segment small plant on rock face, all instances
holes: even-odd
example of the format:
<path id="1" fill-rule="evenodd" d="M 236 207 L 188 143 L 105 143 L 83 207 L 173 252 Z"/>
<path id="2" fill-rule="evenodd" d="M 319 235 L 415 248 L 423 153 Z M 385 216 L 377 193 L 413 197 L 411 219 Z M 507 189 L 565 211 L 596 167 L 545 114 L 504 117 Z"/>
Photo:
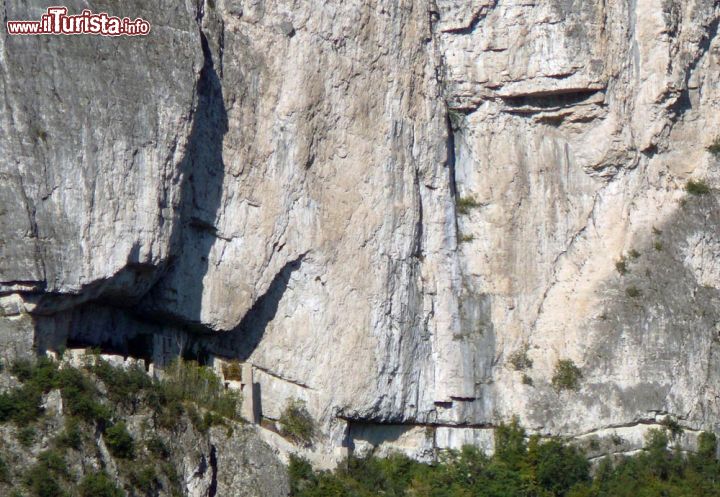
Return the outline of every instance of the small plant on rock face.
<path id="1" fill-rule="evenodd" d="M 458 239 L 459 242 L 462 243 L 468 243 L 473 241 L 474 240 L 474 236 L 471 234 L 461 234 Z"/>
<path id="2" fill-rule="evenodd" d="M 533 382 L 532 378 L 528 375 L 524 373 L 522 376 L 522 382 L 524 385 L 533 386 L 534 383 Z"/>
<path id="3" fill-rule="evenodd" d="M 556 391 L 565 390 L 578 390 L 582 374 L 581 370 L 576 366 L 572 360 L 564 359 L 557 362 L 552 379 L 552 385 Z"/>
<path id="4" fill-rule="evenodd" d="M 478 202 L 472 197 L 459 197 L 456 202 L 456 206 L 458 213 L 462 215 L 466 215 L 473 209 L 480 207 L 482 205 Z"/>
<path id="5" fill-rule="evenodd" d="M 632 259 L 636 259 L 640 257 L 641 254 L 635 249 L 631 249 L 628 253 L 628 254 Z"/>
<path id="6" fill-rule="evenodd" d="M 631 286 L 626 289 L 626 293 L 629 297 L 633 298 L 637 298 L 641 296 L 642 295 L 642 291 L 636 287 L 635 286 Z"/>
<path id="7" fill-rule="evenodd" d="M 714 141 L 705 149 L 709 152 L 716 157 L 720 157 L 720 136 L 719 136 L 714 139 Z"/>
<path id="8" fill-rule="evenodd" d="M 528 357 L 527 353 L 527 349 L 524 348 L 516 351 L 509 356 L 508 361 L 515 371 L 521 371 L 533 367 L 533 361 Z"/>
<path id="9" fill-rule="evenodd" d="M 622 257 L 616 262 L 615 266 L 617 271 L 622 275 L 624 275 L 628 273 L 627 262 L 625 258 L 626 257 Z"/>
<path id="10" fill-rule="evenodd" d="M 452 130 L 458 130 L 462 125 L 465 118 L 465 115 L 461 112 L 455 109 L 448 109 L 448 117 Z"/>
<path id="11" fill-rule="evenodd" d="M 704 180 L 689 180 L 686 185 L 685 189 L 688 193 L 692 195 L 699 196 L 707 194 L 710 192 L 710 188 Z"/>
<path id="12" fill-rule="evenodd" d="M 305 403 L 296 399 L 289 402 L 280 417 L 279 422 L 280 430 L 281 434 L 296 444 L 304 446 L 311 446 L 315 435 L 315 423 L 307 410 Z"/>
<path id="13" fill-rule="evenodd" d="M 669 431 L 672 439 L 677 439 L 684 431 L 684 430 L 677 420 L 668 416 L 663 419 L 661 423 L 662 427 L 663 426 Z"/>

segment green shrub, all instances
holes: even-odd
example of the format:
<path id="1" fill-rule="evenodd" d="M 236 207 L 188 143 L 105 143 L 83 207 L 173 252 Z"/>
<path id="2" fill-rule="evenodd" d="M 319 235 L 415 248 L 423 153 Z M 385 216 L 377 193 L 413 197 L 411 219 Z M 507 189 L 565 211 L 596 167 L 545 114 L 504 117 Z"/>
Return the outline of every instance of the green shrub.
<path id="1" fill-rule="evenodd" d="M 170 452 L 167 446 L 163 440 L 156 435 L 146 441 L 146 446 L 149 451 L 159 459 L 166 459 L 170 456 Z"/>
<path id="2" fill-rule="evenodd" d="M 201 366 L 195 361 L 177 361 L 166 369 L 167 376 L 158 386 L 158 396 L 168 405 L 184 401 L 191 401 L 207 410 L 212 411 L 221 416 L 230 419 L 238 419 L 237 408 L 240 398 L 236 391 L 226 390 L 220 379 L 211 368 Z"/>
<path id="3" fill-rule="evenodd" d="M 28 381 L 33 375 L 33 364 L 27 359 L 19 359 L 11 365 L 10 373 L 18 379 L 22 383 Z"/>
<path id="4" fill-rule="evenodd" d="M 557 362 L 552 379 L 552 385 L 557 391 L 564 390 L 578 390 L 582 374 L 581 370 L 576 366 L 572 360 L 564 359 Z"/>
<path id="5" fill-rule="evenodd" d="M 106 361 L 98 358 L 89 370 L 100 379 L 107 388 L 108 398 L 115 403 L 130 408 L 136 407 L 139 397 L 140 392 L 151 387 L 152 381 L 145 371 L 137 367 L 127 368 L 115 367 Z"/>
<path id="6" fill-rule="evenodd" d="M 128 431 L 125 423 L 121 421 L 109 427 L 105 432 L 104 438 L 109 450 L 116 457 L 131 460 L 135 458 L 135 445 L 134 440 Z"/>
<path id="7" fill-rule="evenodd" d="M 653 245 L 654 249 L 657 251 L 662 251 L 664 247 L 662 242 L 657 240 L 656 240 Z"/>
<path id="8" fill-rule="evenodd" d="M 298 445 L 307 446 L 311 446 L 315 435 L 315 423 L 307 410 L 305 403 L 296 399 L 289 402 L 282 413 L 279 420 L 280 431 L 282 435 Z"/>
<path id="9" fill-rule="evenodd" d="M 580 449 L 555 438 L 543 441 L 536 434 L 526 441 L 524 430 L 515 421 L 496 430 L 496 453 L 490 458 L 475 448 L 465 446 L 462 450 L 444 452 L 436 464 L 423 464 L 396 454 L 384 459 L 373 457 L 351 458 L 333 471 L 314 471 L 306 460 L 291 455 L 289 469 L 291 496 L 296 497 L 474 497 L 714 497 L 720 496 L 720 467 L 715 457 L 716 439 L 710 434 L 701 437 L 699 453 L 685 458 L 679 451 L 670 452 L 667 448 L 668 440 L 663 429 L 650 432 L 644 451 L 637 455 L 615 459 L 606 458 L 597 465 L 593 475 L 589 474 L 590 463 Z"/>
<path id="10" fill-rule="evenodd" d="M 640 252 L 635 249 L 631 249 L 628 253 L 629 257 L 633 259 L 637 259 L 641 256 Z"/>
<path id="11" fill-rule="evenodd" d="M 575 447 L 569 446 L 556 439 L 540 443 L 535 437 L 531 442 L 528 448 L 528 457 L 535 468 L 535 473 L 538 485 L 552 494 L 559 497 L 567 495 L 572 488 L 589 481 L 589 474 L 590 464 L 583 454 Z"/>
<path id="12" fill-rule="evenodd" d="M 79 486 L 79 491 L 80 497 L 124 497 L 125 493 L 113 483 L 107 475 L 103 471 L 86 475 L 81 482 Z"/>
<path id="13" fill-rule="evenodd" d="M 0 394 L 0 422 L 12 421 L 19 426 L 25 426 L 43 416 L 43 410 L 41 406 L 43 394 L 56 387 L 57 366 L 46 358 L 40 358 L 34 363 L 27 360 L 19 360 L 11 365 L 10 371 L 23 385 L 6 392 Z"/>
<path id="14" fill-rule="evenodd" d="M 689 180 L 686 185 L 685 189 L 689 194 L 697 196 L 704 195 L 710 193 L 710 188 L 706 181 L 701 179 L 702 180 Z"/>
<path id="15" fill-rule="evenodd" d="M 82 447 L 82 434 L 80 430 L 80 423 L 77 418 L 72 417 L 68 417 L 65 422 L 64 430 L 56 437 L 55 442 L 59 448 L 72 448 L 78 450 Z"/>
<path id="16" fill-rule="evenodd" d="M 28 487 L 33 495 L 37 497 L 63 497 L 67 495 L 60 484 L 59 479 L 45 468 L 40 466 L 35 466 L 29 470 L 26 476 L 25 483 Z"/>
<path id="17" fill-rule="evenodd" d="M 159 484 L 158 478 L 154 466 L 147 464 L 137 464 L 130 469 L 129 478 L 131 485 L 146 495 L 153 493 L 158 488 Z"/>
<path id="18" fill-rule="evenodd" d="M 669 431 L 672 438 L 675 439 L 682 435 L 684 430 L 677 420 L 668 416 L 663 419 L 661 423 L 662 427 L 663 426 Z"/>
<path id="19" fill-rule="evenodd" d="M 25 476 L 24 480 L 33 495 L 37 497 L 63 497 L 67 495 L 60 483 L 60 478 L 67 478 L 69 475 L 67 464 L 62 454 L 54 450 L 50 450 L 44 452 L 39 455 L 37 463 L 29 469 Z"/>
<path id="20" fill-rule="evenodd" d="M 525 456 L 527 449 L 526 435 L 525 430 L 520 426 L 518 418 L 514 417 L 509 424 L 501 423 L 495 430 L 494 434 L 495 450 L 495 458 L 514 468 L 519 468 Z"/>
<path id="21" fill-rule="evenodd" d="M 310 463 L 304 458 L 291 453 L 290 455 L 288 471 L 291 488 L 291 495 L 300 495 L 307 489 L 313 486 L 317 485 L 317 478 Z"/>
<path id="22" fill-rule="evenodd" d="M 524 373 L 523 372 L 522 378 L 522 382 L 524 385 L 533 386 L 534 384 L 533 380 L 532 379 L 528 374 Z"/>
<path id="23" fill-rule="evenodd" d="M 698 456 L 705 458 L 709 460 L 714 460 L 716 456 L 717 450 L 717 438 L 715 434 L 707 432 L 702 432 L 698 438 Z"/>
<path id="24" fill-rule="evenodd" d="M 27 448 L 31 447 L 35 440 L 37 435 L 36 429 L 31 426 L 27 426 L 20 429 L 17 436 L 18 440 L 23 447 Z"/>
<path id="25" fill-rule="evenodd" d="M 0 482 L 2 482 L 6 483 L 10 482 L 10 470 L 7 464 L 2 456 L 0 456 Z"/>
<path id="26" fill-rule="evenodd" d="M 82 371 L 70 367 L 61 369 L 58 376 L 58 383 L 61 389 L 63 400 L 67 408 L 71 415 L 76 416 L 90 423 L 96 422 L 103 426 L 110 420 L 111 414 L 109 408 L 101 403 L 98 399 L 99 393 L 97 389 L 90 379 Z"/>
<path id="27" fill-rule="evenodd" d="M 464 122 L 465 116 L 463 113 L 457 110 L 448 108 L 447 112 L 450 125 L 453 130 L 457 130 L 461 127 L 463 122 Z"/>
<path id="28" fill-rule="evenodd" d="M 466 215 L 473 209 L 477 208 L 482 205 L 472 197 L 461 197 L 457 199 L 456 206 L 457 212 L 462 215 Z"/>

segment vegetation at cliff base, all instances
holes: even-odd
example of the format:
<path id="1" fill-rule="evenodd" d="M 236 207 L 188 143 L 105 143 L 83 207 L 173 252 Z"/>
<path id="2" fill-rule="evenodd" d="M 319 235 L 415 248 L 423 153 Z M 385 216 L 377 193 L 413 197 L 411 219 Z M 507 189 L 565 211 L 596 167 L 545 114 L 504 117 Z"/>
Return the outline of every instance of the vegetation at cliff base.
<path id="1" fill-rule="evenodd" d="M 171 445 L 174 436 L 195 429 L 196 433 L 205 434 L 212 425 L 222 425 L 231 433 L 234 421 L 240 421 L 238 413 L 239 394 L 226 389 L 212 369 L 190 361 L 177 361 L 165 369 L 161 379 L 153 378 L 137 367 L 116 367 L 103 360 L 98 354 L 88 354 L 81 368 L 43 358 L 17 361 L 8 368 L 10 388 L 0 394 L 0 427 L 16 441 L 11 453 L 0 459 L 0 496 L 9 488 L 19 497 L 100 497 L 182 495 L 181 480 L 169 459 L 174 454 Z M 101 469 L 106 467 L 105 457 L 113 459 L 112 478 Z M 91 459 L 99 457 L 95 464 L 78 464 L 82 454 Z M 107 449 L 109 456 L 100 456 L 102 443 Z M 30 461 L 27 468 L 22 461 Z"/>
<path id="2" fill-rule="evenodd" d="M 715 456 L 717 443 L 714 435 L 705 433 L 700 436 L 698 453 L 686 455 L 669 447 L 667 431 L 658 429 L 649 431 L 645 448 L 640 454 L 630 457 L 606 458 L 591 470 L 591 464 L 581 450 L 558 439 L 541 440 L 538 436 L 528 437 L 516 421 L 498 428 L 495 434 L 496 452 L 490 458 L 474 447 L 444 453 L 437 464 L 418 463 L 402 455 L 393 455 L 387 458 L 351 458 L 334 471 L 314 471 L 306 460 L 294 456 L 290 462 L 291 497 L 610 497 L 699 497 L 720 496 L 720 466 Z"/>

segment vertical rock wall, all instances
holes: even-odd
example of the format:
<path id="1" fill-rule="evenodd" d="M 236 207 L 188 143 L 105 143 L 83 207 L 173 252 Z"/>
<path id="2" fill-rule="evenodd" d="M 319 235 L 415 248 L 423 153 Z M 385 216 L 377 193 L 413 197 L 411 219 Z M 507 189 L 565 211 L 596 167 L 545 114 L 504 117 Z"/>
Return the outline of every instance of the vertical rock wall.
<path id="1" fill-rule="evenodd" d="M 1 37 L 0 244 L 1 339 L 9 355 L 75 342 L 112 344 L 120 348 L 140 335 L 167 335 L 204 352 L 252 362 L 257 368 L 265 416 L 276 419 L 289 397 L 304 399 L 334 445 L 357 433 L 376 444 L 397 436 L 393 427 L 371 431 L 374 424 L 436 426 L 435 443 L 444 446 L 483 439 L 482 431 L 515 414 L 537 432 L 575 435 L 653 424 L 669 413 L 690 430 L 717 428 L 718 253 L 716 192 L 694 196 L 683 191 L 688 180 L 702 178 L 714 189 L 719 180 L 716 159 L 705 150 L 718 132 L 717 8 L 711 0 L 571 1 L 349 1 L 337 3 L 217 0 L 202 2 L 126 2 L 113 13 L 148 19 L 153 27 L 149 38 Z M 583 371 L 578 391 L 555 391 L 550 382 L 559 359 L 570 359 Z M 35 18 L 45 9 L 34 3 L 5 1 L 7 19 Z M 529 359 L 521 372 L 509 360 L 519 351 Z"/>

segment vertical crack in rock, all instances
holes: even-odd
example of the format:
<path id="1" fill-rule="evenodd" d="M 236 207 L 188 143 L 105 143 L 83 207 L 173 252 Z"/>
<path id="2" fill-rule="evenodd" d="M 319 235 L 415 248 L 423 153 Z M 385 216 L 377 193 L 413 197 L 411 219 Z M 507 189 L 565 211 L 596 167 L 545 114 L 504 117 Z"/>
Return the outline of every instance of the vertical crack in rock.
<path id="1" fill-rule="evenodd" d="M 215 445 L 211 445 L 210 456 L 211 482 L 208 491 L 208 497 L 216 497 L 218 484 L 218 470 L 217 453 Z"/>

